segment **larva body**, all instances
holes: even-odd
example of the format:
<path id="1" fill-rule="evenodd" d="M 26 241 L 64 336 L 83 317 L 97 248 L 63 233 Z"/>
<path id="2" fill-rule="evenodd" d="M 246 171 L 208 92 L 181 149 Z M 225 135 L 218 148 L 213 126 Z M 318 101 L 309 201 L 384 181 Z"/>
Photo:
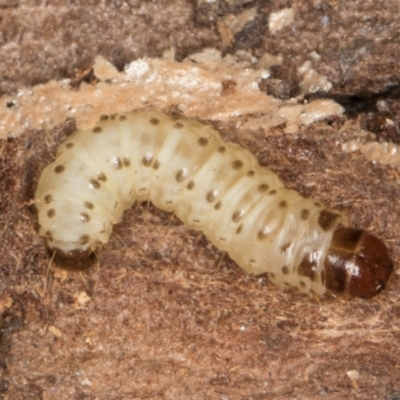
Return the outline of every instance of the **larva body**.
<path id="1" fill-rule="evenodd" d="M 161 209 L 172 212 L 192 229 L 200 230 L 220 249 L 228 252 L 231 258 L 245 271 L 257 274 L 267 272 L 270 280 L 277 285 L 295 286 L 305 293 L 323 294 L 327 288 L 364 297 L 372 297 L 384 287 L 392 269 L 385 246 L 376 238 L 362 231 L 342 227 L 347 221 L 340 212 L 326 209 L 318 202 L 304 198 L 295 191 L 286 189 L 276 174 L 260 165 L 250 152 L 235 144 L 224 143 L 218 132 L 193 120 L 174 118 L 155 111 L 136 111 L 131 113 L 103 117 L 93 129 L 73 133 L 58 149 L 56 160 L 45 168 L 41 175 L 35 195 L 41 236 L 45 237 L 49 248 L 65 256 L 93 252 L 108 241 L 112 231 L 112 225 L 119 221 L 124 210 L 132 206 L 135 201 L 150 201 Z M 353 266 L 355 257 L 359 257 L 368 237 L 379 253 L 379 261 L 374 259 L 372 268 L 357 267 L 366 272 L 354 274 L 347 259 L 351 253 Z M 353 275 L 358 275 L 371 286 L 365 291 L 351 290 Z"/>

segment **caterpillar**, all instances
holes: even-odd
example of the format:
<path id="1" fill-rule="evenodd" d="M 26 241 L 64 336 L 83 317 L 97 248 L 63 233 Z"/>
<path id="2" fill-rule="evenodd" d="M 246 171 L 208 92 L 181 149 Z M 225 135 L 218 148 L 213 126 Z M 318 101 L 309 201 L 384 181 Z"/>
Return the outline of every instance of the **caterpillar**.
<path id="1" fill-rule="evenodd" d="M 267 273 L 270 281 L 276 285 L 297 287 L 303 293 L 320 295 L 329 290 L 356 297 L 371 298 L 385 287 L 394 267 L 386 247 L 380 239 L 365 231 L 345 226 L 348 220 L 341 212 L 324 208 L 320 202 L 302 197 L 297 191 L 287 189 L 275 173 L 259 164 L 251 152 L 236 144 L 224 142 L 219 133 L 211 127 L 194 120 L 170 116 L 157 111 L 137 110 L 129 113 L 102 116 L 92 129 L 75 131 L 58 148 L 55 160 L 42 171 L 35 194 L 35 201 L 38 212 L 39 234 L 44 238 L 49 249 L 63 259 L 78 259 L 97 252 L 110 238 L 113 224 L 118 223 L 123 212 L 136 202 L 149 201 L 161 209 L 173 213 L 191 228 L 202 231 L 216 247 L 224 251 L 245 271 L 256 274 Z"/>

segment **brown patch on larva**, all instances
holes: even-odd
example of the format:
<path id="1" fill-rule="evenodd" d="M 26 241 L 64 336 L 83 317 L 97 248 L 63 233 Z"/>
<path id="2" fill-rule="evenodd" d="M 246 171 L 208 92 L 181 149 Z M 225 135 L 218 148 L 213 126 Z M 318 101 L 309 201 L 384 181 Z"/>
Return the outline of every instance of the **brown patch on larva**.
<path id="1" fill-rule="evenodd" d="M 121 115 L 120 117 L 119 115 L 119 121 L 121 121 L 122 122 L 127 120 L 127 117 L 125 115 Z"/>
<path id="2" fill-rule="evenodd" d="M 235 93 L 237 84 L 236 81 L 235 81 L 231 79 L 221 80 L 221 94 L 222 96 L 231 95 Z"/>
<path id="3" fill-rule="evenodd" d="M 258 239 L 262 240 L 266 238 L 269 234 L 268 230 L 266 229 L 268 228 L 264 228 L 260 230 L 259 230 L 257 234 Z"/>
<path id="4" fill-rule="evenodd" d="M 339 215 L 328 210 L 322 210 L 319 215 L 318 222 L 319 226 L 321 227 L 323 231 L 327 231 L 329 230 L 336 225 L 335 223 L 336 221 L 339 217 Z"/>
<path id="5" fill-rule="evenodd" d="M 258 187 L 258 191 L 261 193 L 266 193 L 269 189 L 269 185 L 267 184 L 260 184 Z"/>
<path id="6" fill-rule="evenodd" d="M 285 244 L 281 246 L 281 249 L 283 253 L 286 253 L 289 248 L 291 247 L 292 243 L 293 242 L 289 242 L 285 243 Z"/>
<path id="7" fill-rule="evenodd" d="M 124 167 L 123 166 L 122 160 L 118 157 L 117 157 L 115 158 L 114 158 L 112 163 L 114 168 L 114 169 L 119 170 L 120 170 Z"/>
<path id="8" fill-rule="evenodd" d="M 280 209 L 283 209 L 287 207 L 287 201 L 284 200 L 280 202 L 278 206 L 279 206 Z"/>
<path id="9" fill-rule="evenodd" d="M 54 239 L 54 237 L 52 231 L 48 230 L 45 233 L 46 238 L 50 241 L 53 241 Z"/>
<path id="10" fill-rule="evenodd" d="M 48 219 L 49 218 L 53 218 L 56 214 L 56 213 L 55 209 L 49 209 L 46 214 L 47 214 Z"/>
<path id="11" fill-rule="evenodd" d="M 97 175 L 97 180 L 102 182 L 106 182 L 107 180 L 107 176 L 103 173 L 102 172 Z"/>
<path id="12" fill-rule="evenodd" d="M 322 205 L 320 202 L 314 202 L 314 205 L 319 208 L 323 206 Z"/>
<path id="13" fill-rule="evenodd" d="M 317 262 L 313 259 L 313 253 L 309 253 L 304 256 L 303 259 L 298 267 L 298 275 L 301 276 L 309 277 L 312 281 L 315 281 L 317 276 L 316 274 L 318 265 L 317 266 Z"/>
<path id="14" fill-rule="evenodd" d="M 187 173 L 185 169 L 181 168 L 183 169 L 178 170 L 175 176 L 175 179 L 178 183 L 182 183 L 186 178 Z"/>
<path id="15" fill-rule="evenodd" d="M 159 169 L 161 165 L 159 161 L 157 159 L 154 163 L 153 168 L 154 170 L 158 170 Z"/>
<path id="16" fill-rule="evenodd" d="M 118 207 L 119 203 L 117 200 L 114 205 L 114 210 L 118 208 L 116 207 Z"/>
<path id="17" fill-rule="evenodd" d="M 208 138 L 204 137 L 202 137 L 198 139 L 198 144 L 203 147 L 207 146 L 208 142 L 209 142 Z"/>
<path id="18" fill-rule="evenodd" d="M 116 114 L 112 114 L 109 116 L 110 120 L 115 120 L 116 118 Z"/>
<path id="19" fill-rule="evenodd" d="M 126 157 L 123 158 L 123 163 L 125 167 L 129 167 L 131 163 L 130 159 Z"/>
<path id="20" fill-rule="evenodd" d="M 152 117 L 154 118 L 151 118 L 149 122 L 153 125 L 156 126 L 160 124 L 160 120 L 156 118 Z"/>
<path id="21" fill-rule="evenodd" d="M 301 281 L 299 282 L 301 287 L 304 288 L 306 287 L 306 283 L 303 281 Z"/>
<path id="22" fill-rule="evenodd" d="M 290 271 L 288 267 L 287 266 L 283 266 L 281 269 L 281 270 L 284 275 L 288 275 Z"/>
<path id="23" fill-rule="evenodd" d="M 65 168 L 63 165 L 58 165 L 54 168 L 54 172 L 57 174 L 64 172 Z"/>
<path id="24" fill-rule="evenodd" d="M 276 277 L 274 273 L 273 272 L 268 275 L 273 279 L 277 278 Z"/>
<path id="25" fill-rule="evenodd" d="M 99 189 L 101 186 L 101 184 L 96 180 L 92 178 L 92 179 L 89 180 L 89 183 L 92 189 Z"/>
<path id="26" fill-rule="evenodd" d="M 176 122 L 174 126 L 176 129 L 182 129 L 184 126 L 185 125 L 181 122 Z"/>
<path id="27" fill-rule="evenodd" d="M 248 171 L 246 175 L 249 177 L 253 177 L 255 175 L 255 171 L 253 170 L 249 170 L 251 171 Z"/>
<path id="28" fill-rule="evenodd" d="M 142 164 L 146 167 L 150 167 L 151 163 L 152 163 L 153 155 L 151 154 L 146 154 L 142 159 Z"/>
<path id="29" fill-rule="evenodd" d="M 74 147 L 74 143 L 72 142 L 70 142 L 66 144 L 66 148 L 69 149 L 73 148 Z"/>
<path id="30" fill-rule="evenodd" d="M 89 239 L 90 239 L 89 235 L 85 234 L 84 234 L 79 237 L 79 243 L 80 245 L 84 245 L 88 243 L 89 243 Z"/>
<path id="31" fill-rule="evenodd" d="M 243 228 L 243 224 L 240 224 L 236 231 L 236 234 L 240 234 L 241 233 Z"/>
<path id="32" fill-rule="evenodd" d="M 223 202 L 219 201 L 215 204 L 214 209 L 217 210 L 218 210 L 222 208 L 222 203 Z"/>
<path id="33" fill-rule="evenodd" d="M 101 115 L 100 120 L 101 121 L 105 121 L 109 119 L 109 116 L 107 115 Z"/>
<path id="34" fill-rule="evenodd" d="M 84 201 L 83 205 L 84 205 L 85 208 L 90 209 L 94 209 L 94 204 L 88 201 Z"/>
<path id="35" fill-rule="evenodd" d="M 310 216 L 310 211 L 307 209 L 302 209 L 300 215 L 301 219 L 303 220 L 307 220 Z"/>
<path id="36" fill-rule="evenodd" d="M 278 192 L 275 190 L 270 190 L 272 191 L 268 192 L 268 195 L 274 195 Z"/>
<path id="37" fill-rule="evenodd" d="M 192 180 L 188 183 L 187 188 L 188 190 L 192 190 L 195 186 L 195 182 Z"/>
<path id="38" fill-rule="evenodd" d="M 218 195 L 218 191 L 216 190 L 212 190 L 208 192 L 206 196 L 206 201 L 210 203 L 211 203 L 215 201 Z"/>
<path id="39" fill-rule="evenodd" d="M 85 213 L 81 213 L 79 216 L 80 221 L 83 223 L 88 223 L 90 221 L 90 217 L 89 214 Z"/>
<path id="40" fill-rule="evenodd" d="M 235 222 L 239 222 L 242 217 L 243 217 L 244 213 L 244 211 L 242 210 L 238 210 L 234 212 L 232 216 L 232 221 Z"/>
<path id="41" fill-rule="evenodd" d="M 53 200 L 53 196 L 50 194 L 46 195 L 44 198 L 45 204 L 48 204 L 52 202 Z"/>
<path id="42" fill-rule="evenodd" d="M 220 146 L 217 150 L 218 152 L 222 154 L 226 152 L 226 147 L 224 146 Z"/>
<path id="43" fill-rule="evenodd" d="M 234 170 L 238 170 L 242 168 L 243 166 L 243 162 L 240 160 L 236 160 L 232 163 L 232 167 Z"/>
<path id="44" fill-rule="evenodd" d="M 95 133 L 99 133 L 103 132 L 103 131 L 102 127 L 98 126 L 94 127 L 96 128 L 93 128 L 92 132 Z"/>

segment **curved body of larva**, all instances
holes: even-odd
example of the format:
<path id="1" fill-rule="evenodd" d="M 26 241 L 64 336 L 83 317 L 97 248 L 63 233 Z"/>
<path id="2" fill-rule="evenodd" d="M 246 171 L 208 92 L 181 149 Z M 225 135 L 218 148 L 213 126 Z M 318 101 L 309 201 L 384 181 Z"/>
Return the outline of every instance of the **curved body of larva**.
<path id="1" fill-rule="evenodd" d="M 123 212 L 136 201 L 150 201 L 162 210 L 171 211 L 189 227 L 201 231 L 220 249 L 228 252 L 230 257 L 244 270 L 256 274 L 267 272 L 270 280 L 277 285 L 295 286 L 305 293 L 323 294 L 328 288 L 357 295 L 351 292 L 347 265 L 335 266 L 337 250 L 332 250 L 339 227 L 347 224 L 341 212 L 325 209 L 319 202 L 301 197 L 296 191 L 286 189 L 276 174 L 260 165 L 250 152 L 235 144 L 224 143 L 216 130 L 192 120 L 171 117 L 156 111 L 135 111 L 130 113 L 103 117 L 93 129 L 73 133 L 58 149 L 56 160 L 43 170 L 35 195 L 41 236 L 45 237 L 49 248 L 67 256 L 94 251 L 109 240 L 113 225 L 119 221 Z M 373 282 L 378 293 L 386 283 L 387 277 Z M 353 246 L 361 247 L 358 236 Z M 391 271 L 390 259 L 385 269 Z M 362 293 L 360 297 L 373 297 Z"/>

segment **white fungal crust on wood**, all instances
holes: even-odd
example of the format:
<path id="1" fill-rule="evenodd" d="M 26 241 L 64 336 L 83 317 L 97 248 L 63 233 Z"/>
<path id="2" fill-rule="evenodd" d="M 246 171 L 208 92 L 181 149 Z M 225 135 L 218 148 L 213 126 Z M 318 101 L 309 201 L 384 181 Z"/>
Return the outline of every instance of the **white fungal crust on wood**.
<path id="1" fill-rule="evenodd" d="M 166 115 L 156 111 L 135 111 L 130 113 L 103 116 L 96 126 L 90 129 L 77 131 L 67 138 L 59 147 L 55 161 L 46 167 L 41 174 L 35 196 L 40 227 L 40 235 L 45 237 L 48 247 L 66 253 L 93 251 L 108 242 L 114 224 L 120 220 L 122 213 L 136 201 L 150 201 L 162 210 L 174 212 L 176 216 L 191 228 L 202 231 L 214 245 L 223 250 L 245 271 L 258 274 L 267 272 L 270 280 L 276 285 L 297 286 L 302 292 L 321 294 L 325 292 L 324 262 L 335 230 L 339 224 L 346 224 L 346 220 L 340 212 L 327 210 L 318 202 L 304 198 L 295 191 L 286 189 L 276 174 L 259 164 L 250 152 L 235 144 L 225 143 L 217 131 L 194 120 Z"/>

